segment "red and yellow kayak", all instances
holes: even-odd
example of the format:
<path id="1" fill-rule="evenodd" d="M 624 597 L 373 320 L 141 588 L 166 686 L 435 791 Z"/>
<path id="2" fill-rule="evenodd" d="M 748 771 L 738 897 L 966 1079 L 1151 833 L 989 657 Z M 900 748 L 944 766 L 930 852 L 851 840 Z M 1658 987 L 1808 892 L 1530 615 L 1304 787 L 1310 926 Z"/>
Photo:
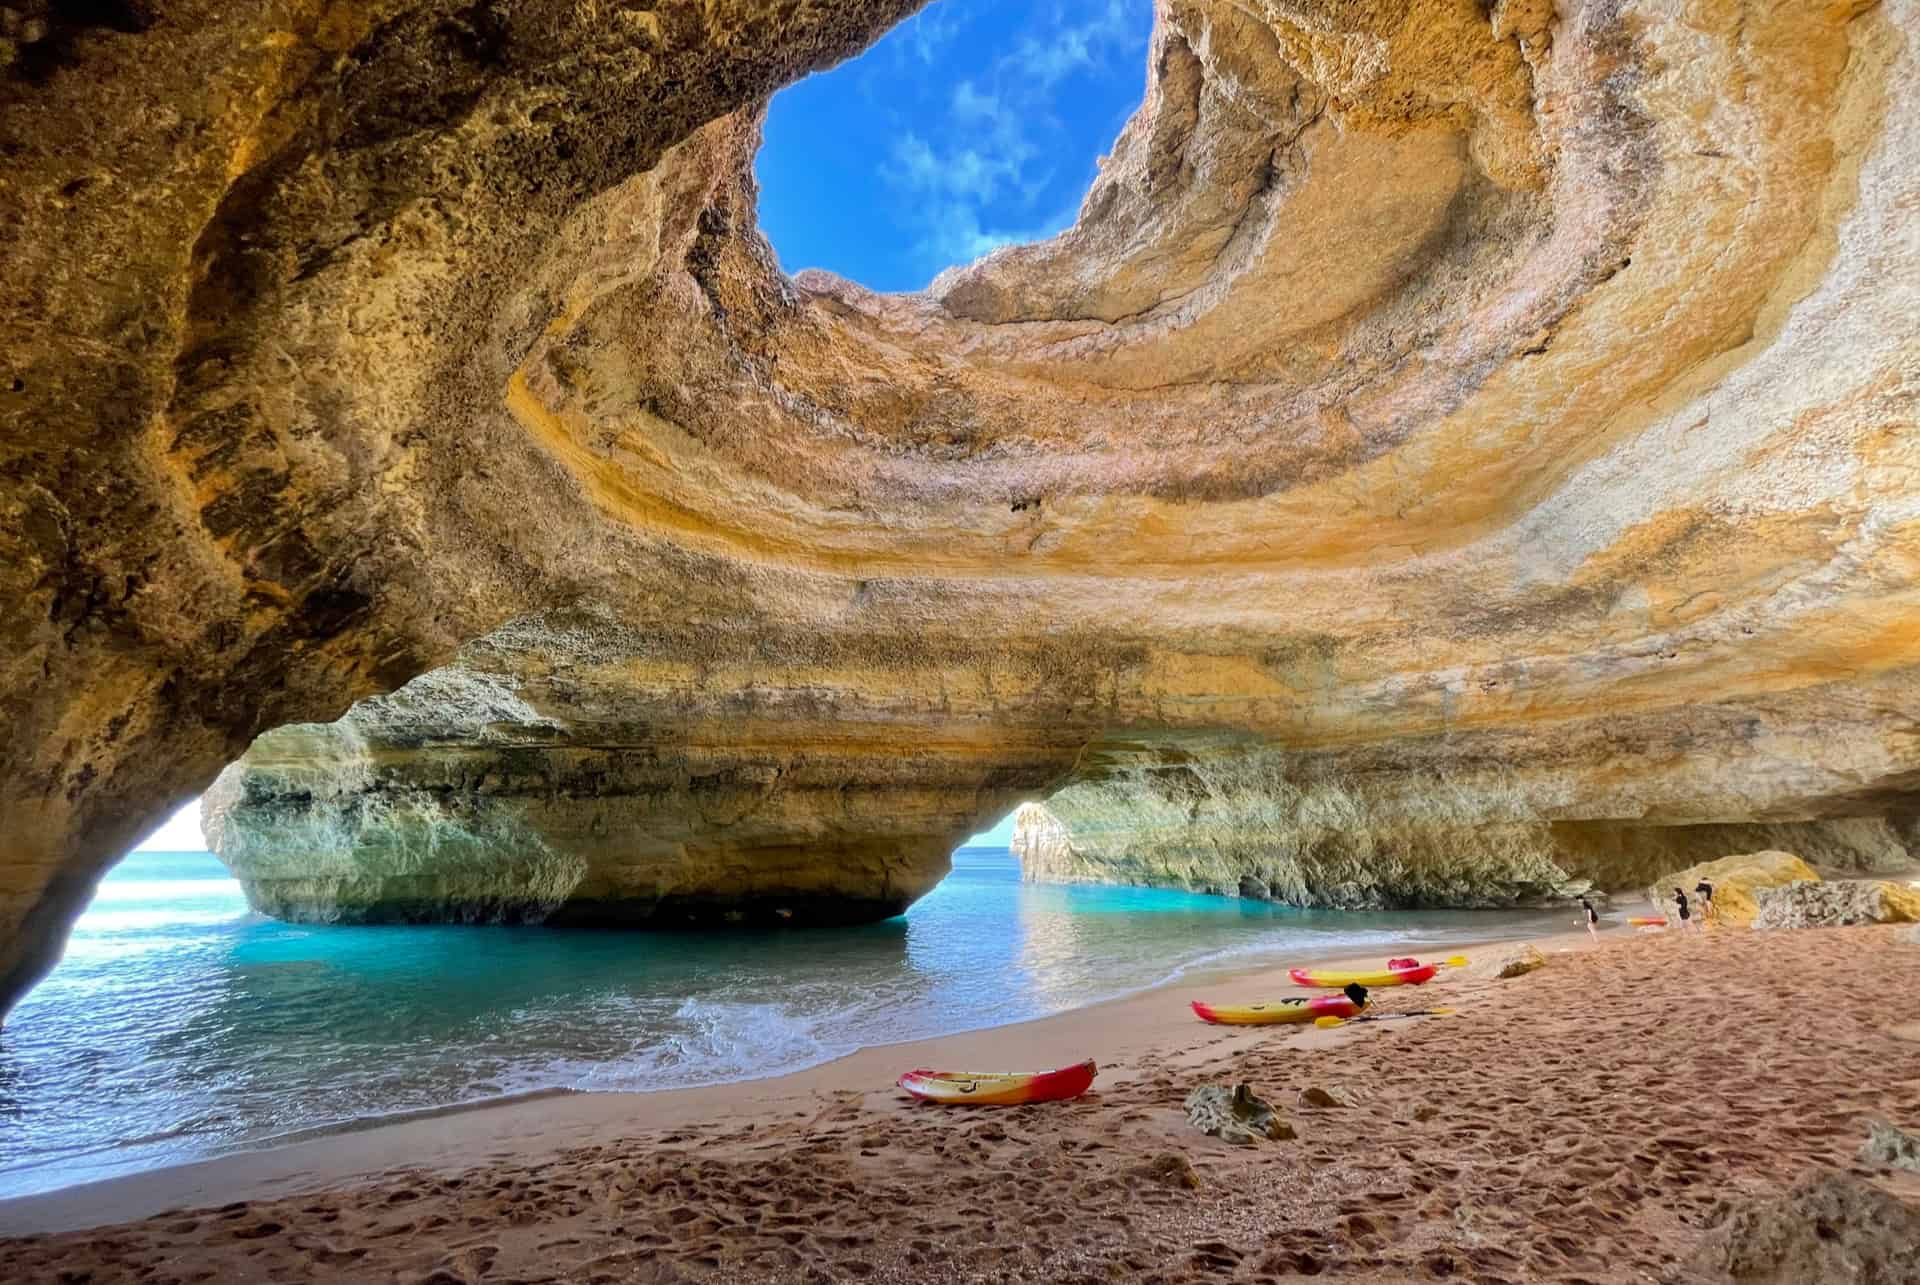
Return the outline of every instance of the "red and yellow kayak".
<path id="1" fill-rule="evenodd" d="M 1361 1011 L 1361 1006 L 1343 994 L 1290 998 L 1259 1004 L 1240 1006 L 1218 1006 L 1192 1000 L 1192 1009 L 1201 1020 L 1214 1024 L 1257 1025 L 1309 1022 L 1321 1017 L 1352 1018 Z"/>
<path id="2" fill-rule="evenodd" d="M 1356 984 L 1370 988 L 1422 984 L 1436 976 L 1440 968 L 1439 964 L 1425 964 L 1411 967 L 1369 972 L 1343 972 L 1303 968 L 1290 969 L 1289 975 L 1296 985 L 1325 989 L 1338 989 L 1351 984 Z"/>
<path id="3" fill-rule="evenodd" d="M 945 1104 L 1010 1105 L 1071 1099 L 1086 1093 L 1097 1073 L 1096 1063 L 1090 1059 L 1076 1065 L 1048 1072 L 1028 1073 L 968 1072 L 917 1069 L 900 1076 L 898 1086 L 917 1099 Z"/>
<path id="4" fill-rule="evenodd" d="M 1632 926 L 1665 926 L 1668 922 L 1665 917 L 1630 917 L 1626 922 Z"/>

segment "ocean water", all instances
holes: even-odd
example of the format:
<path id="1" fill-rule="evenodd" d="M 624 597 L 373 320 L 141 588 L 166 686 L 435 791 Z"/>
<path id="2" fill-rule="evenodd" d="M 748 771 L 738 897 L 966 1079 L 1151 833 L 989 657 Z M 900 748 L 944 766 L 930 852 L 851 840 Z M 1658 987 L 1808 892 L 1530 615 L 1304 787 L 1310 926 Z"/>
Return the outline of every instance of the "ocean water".
<path id="1" fill-rule="evenodd" d="M 243 1148 L 305 1129 L 542 1089 L 643 1090 L 753 1078 L 807 1067 L 861 1047 L 1031 1019 L 1197 973 L 1260 962 L 1391 952 L 1406 941 L 1443 942 L 1563 926 L 1566 915 L 1485 912 L 1361 913 L 1302 911 L 1234 899 L 1152 890 L 1026 884 L 1005 850 L 961 848 L 951 876 L 901 918 L 857 928 L 698 935 L 446 927 L 297 927 L 252 914 L 226 869 L 207 853 L 134 853 L 107 876 L 74 931 L 63 961 L 0 1027 L 0 1197 L 25 1194 Z"/>

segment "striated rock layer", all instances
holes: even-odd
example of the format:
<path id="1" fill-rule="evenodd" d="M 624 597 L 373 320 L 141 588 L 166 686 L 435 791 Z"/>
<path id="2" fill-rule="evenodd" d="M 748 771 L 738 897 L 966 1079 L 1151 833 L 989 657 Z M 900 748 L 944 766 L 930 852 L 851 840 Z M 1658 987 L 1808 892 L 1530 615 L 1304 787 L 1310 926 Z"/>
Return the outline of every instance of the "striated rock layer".
<path id="1" fill-rule="evenodd" d="M 463 651 L 459 664 L 420 677 L 391 695 L 362 702 L 335 724 L 285 726 L 262 736 L 203 799 L 204 830 L 257 909 L 291 920 L 326 922 L 438 921 L 670 926 L 718 922 L 818 923 L 883 918 L 900 912 L 948 873 L 950 853 L 978 820 L 1059 774 L 1075 743 L 1036 733 L 1024 747 L 994 721 L 986 687 L 957 654 L 944 715 L 937 722 L 897 696 L 888 673 L 812 689 L 744 687 L 722 669 L 708 677 L 681 671 L 669 643 L 598 614 L 554 613 L 501 630 Z M 793 734 L 801 718 L 816 725 L 805 740 Z M 1060 690 L 1057 711 L 1068 710 L 1070 685 Z"/>
<path id="2" fill-rule="evenodd" d="M 1697 900 L 1696 887 L 1703 881 L 1713 887 L 1713 921 L 1719 925 L 1738 928 L 1751 927 L 1759 910 L 1761 897 L 1768 891 L 1802 882 L 1817 883 L 1822 875 L 1793 853 L 1774 850 L 1741 854 L 1703 863 L 1663 876 L 1644 890 L 1647 904 L 1663 917 L 1678 914 L 1673 895 L 1676 889 Z M 1701 907 L 1695 905 L 1691 913 L 1706 918 Z"/>
<path id="3" fill-rule="evenodd" d="M 1875 880 L 1843 880 L 1798 883 L 1757 890 L 1758 909 L 1751 922 L 1755 930 L 1920 922 L 1920 891 L 1901 883 Z"/>
<path id="4" fill-rule="evenodd" d="M 39 6 L 0 74 L 0 327 L 0 1005 L 47 968 L 94 878 L 150 824 L 277 725 L 330 721 L 512 623 L 581 612 L 628 637 L 576 693 L 515 659 L 514 715 L 483 728 L 464 710 L 470 679 L 436 679 L 449 707 L 263 741 L 232 823 L 257 891 L 291 906 L 446 903 L 449 913 L 526 914 L 589 861 L 575 888 L 661 906 L 674 880 L 597 878 L 637 860 L 758 867 L 809 847 L 808 886 L 861 898 L 835 863 L 901 872 L 891 900 L 934 872 L 926 844 L 1025 796 L 1067 818 L 1166 817 L 1188 763 L 1241 761 L 1230 805 L 1192 813 L 1215 836 L 1310 793 L 1308 864 L 1247 848 L 1219 868 L 1358 901 L 1548 888 L 1560 877 L 1634 883 L 1642 847 L 1726 827 L 1906 826 L 1920 807 L 1920 448 L 1914 432 L 1920 292 L 1917 2 L 1161 0 L 1140 112 L 1125 126 L 1071 230 L 887 297 L 816 272 L 786 278 L 752 222 L 759 110 L 775 87 L 861 48 L 913 2 L 422 0 L 147 0 L 139 5 Z M 451 802 L 421 824 L 472 860 L 523 862 L 526 876 L 437 892 L 406 841 L 355 871 L 274 857 L 272 814 L 334 834 L 375 808 L 438 793 Z M 633 836 L 538 861 L 482 789 L 496 769 L 543 838 L 626 827 L 645 792 L 659 802 Z M 339 764 L 305 813 L 276 801 L 271 777 L 311 753 Z M 1803 844 L 1741 830 L 1728 850 Z M 738 816 L 755 772 L 783 781 Z"/>
<path id="5" fill-rule="evenodd" d="M 1829 867 L 1849 871 L 1905 870 L 1911 857 L 1892 825 L 1880 818 L 1732 824 L 1653 824 L 1622 820 L 1554 821 L 1553 809 L 1516 784 L 1482 783 L 1479 788 L 1414 775 L 1378 782 L 1322 776 L 1291 777 L 1278 755 L 1233 753 L 1190 757 L 1185 763 L 1074 785 L 1017 811 L 1012 845 L 1028 881 L 1138 884 L 1334 908 L 1495 907 L 1544 903 L 1590 891 L 1637 890 L 1696 860 L 1770 845 L 1817 853 Z M 1691 888 L 1706 864 L 1688 869 L 1683 887 Z"/>

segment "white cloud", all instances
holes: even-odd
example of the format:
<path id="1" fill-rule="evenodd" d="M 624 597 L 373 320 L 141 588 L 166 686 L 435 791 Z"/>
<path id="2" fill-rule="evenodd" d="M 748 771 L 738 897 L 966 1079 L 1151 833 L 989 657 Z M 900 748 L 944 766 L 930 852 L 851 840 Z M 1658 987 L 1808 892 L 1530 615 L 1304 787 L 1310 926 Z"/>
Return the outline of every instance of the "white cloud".
<path id="1" fill-rule="evenodd" d="M 1054 22 L 1044 36 L 1024 36 L 1011 62 L 1041 88 L 1049 88 L 1074 71 L 1100 64 L 1127 43 L 1141 7 L 1126 0 L 1106 0 L 1105 5 L 1078 22 L 1068 21 L 1069 9 L 1085 9 L 1085 5 L 1056 4 L 1052 10 Z"/>
<path id="2" fill-rule="evenodd" d="M 970 206 L 949 201 L 932 213 L 930 230 L 921 243 L 924 249 L 945 263 L 967 263 L 1004 245 L 1017 243 L 1019 235 L 1012 232 L 993 232 L 982 228 L 978 212 Z"/>
<path id="3" fill-rule="evenodd" d="M 988 228 L 982 226 L 979 212 L 962 203 L 949 202 L 930 212 L 928 235 L 921 241 L 921 249 L 944 266 L 971 262 L 1003 246 L 1025 244 L 1050 239 L 1072 223 L 1078 211 L 1078 199 L 1071 206 L 1036 221 L 1012 227 Z"/>
<path id="4" fill-rule="evenodd" d="M 936 3 L 910 17 L 905 26 L 906 46 L 922 64 L 932 65 L 938 63 L 958 32 L 960 21 L 950 6 Z"/>
<path id="5" fill-rule="evenodd" d="M 960 120 L 993 120 L 999 117 L 1001 109 L 998 95 L 982 93 L 971 79 L 964 79 L 956 87 L 951 100 L 952 114 Z"/>
<path id="6" fill-rule="evenodd" d="M 894 168 L 882 172 L 890 181 L 907 186 L 919 188 L 935 187 L 940 185 L 941 166 L 930 145 L 917 134 L 910 131 L 895 140 L 892 153 Z"/>
<path id="7" fill-rule="evenodd" d="M 920 135 L 909 132 L 895 141 L 889 163 L 882 168 L 883 176 L 892 184 L 924 199 L 947 197 L 982 205 L 995 201 L 1004 187 L 1018 187 L 1022 167 L 1033 155 L 1033 149 L 1018 138 L 1006 140 L 1006 146 L 983 149 L 964 145 L 939 152 Z"/>
<path id="8" fill-rule="evenodd" d="M 983 75 L 960 78 L 948 96 L 940 127 L 902 133 L 881 165 L 881 175 L 906 199 L 910 218 L 926 228 L 920 247 L 928 258 L 929 277 L 946 266 L 971 261 L 1002 245 L 1051 237 L 1070 224 L 1079 204 L 1050 215 L 1036 208 L 1058 172 L 1049 145 L 1062 128 L 1052 111 L 1052 96 L 1061 82 L 1078 71 L 1099 71 L 1134 47 L 1151 18 L 1146 0 L 1057 0 L 1029 17 L 1028 29 Z M 951 44 L 959 33 L 959 11 L 943 9 L 944 0 L 924 12 L 908 35 L 916 56 L 929 65 L 951 64 Z"/>

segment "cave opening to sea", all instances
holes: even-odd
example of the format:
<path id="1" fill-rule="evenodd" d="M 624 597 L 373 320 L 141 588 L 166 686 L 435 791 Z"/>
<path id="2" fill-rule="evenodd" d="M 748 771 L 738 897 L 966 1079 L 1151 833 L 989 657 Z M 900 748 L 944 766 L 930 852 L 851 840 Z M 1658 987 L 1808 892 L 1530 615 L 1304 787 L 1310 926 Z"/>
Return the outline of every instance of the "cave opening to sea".
<path id="1" fill-rule="evenodd" d="M 227 868 L 209 851 L 153 851 L 151 843 L 202 848 L 182 826 L 160 832 L 108 872 L 74 928 L 61 963 L 12 1011 L 0 1041 L 0 1200 L 263 1146 L 351 1124 L 554 1091 L 663 1089 L 759 1078 L 813 1067 L 861 1048 L 1006 1024 L 1066 1011 L 1182 978 L 1195 981 L 1265 963 L 1395 951 L 1402 942 L 1455 940 L 1545 927 L 1541 915 L 1303 911 L 1267 902 L 1152 888 L 1030 883 L 1005 843 L 1005 820 L 954 852 L 952 873 L 901 915 L 879 922 L 822 928 L 675 932 L 560 931 L 538 925 L 300 925 L 254 913 Z"/>
<path id="2" fill-rule="evenodd" d="M 936 0 L 852 60 L 798 82 L 773 96 L 757 161 L 760 225 L 788 273 L 820 268 L 883 293 L 923 289 L 942 269 L 967 264 L 1002 246 L 1046 240 L 1071 225 L 1107 151 L 1141 101 L 1153 7 L 1149 0 Z"/>

